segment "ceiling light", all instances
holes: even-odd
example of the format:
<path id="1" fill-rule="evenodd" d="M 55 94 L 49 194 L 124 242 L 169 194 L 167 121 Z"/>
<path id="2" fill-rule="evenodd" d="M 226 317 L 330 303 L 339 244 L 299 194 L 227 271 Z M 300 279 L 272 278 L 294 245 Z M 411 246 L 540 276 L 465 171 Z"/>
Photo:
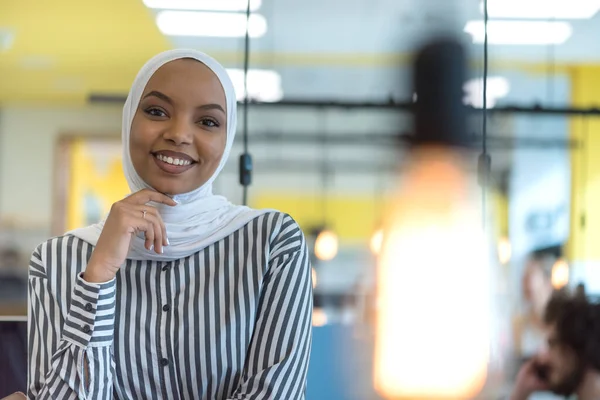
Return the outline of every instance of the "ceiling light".
<path id="1" fill-rule="evenodd" d="M 23 56 L 20 60 L 20 65 L 23 69 L 28 70 L 48 70 L 56 67 L 57 61 L 55 57 L 48 55 L 29 55 L 27 56 Z"/>
<path id="2" fill-rule="evenodd" d="M 84 81 L 78 77 L 68 76 L 56 78 L 53 82 L 53 89 L 58 92 L 63 93 L 76 93 L 85 90 L 85 86 Z"/>
<path id="3" fill-rule="evenodd" d="M 488 22 L 488 40 L 489 44 L 519 45 L 540 45 L 561 44 L 567 41 L 572 34 L 572 27 L 568 22 L 556 21 L 535 21 L 496 20 Z M 484 43 L 484 21 L 468 21 L 463 31 L 472 35 L 473 43 Z"/>
<path id="4" fill-rule="evenodd" d="M 314 246 L 314 253 L 317 259 L 323 261 L 329 261 L 333 259 L 337 255 L 339 246 L 338 242 L 338 238 L 336 234 L 331 230 L 324 229 L 320 231 L 320 232 L 316 238 Z"/>
<path id="5" fill-rule="evenodd" d="M 312 323 L 313 326 L 317 327 L 321 327 L 326 325 L 328 321 L 328 318 L 327 314 L 324 309 L 315 307 L 313 310 Z"/>
<path id="6" fill-rule="evenodd" d="M 162 11 L 158 13 L 156 21 L 159 28 L 163 34 L 174 36 L 198 36 L 221 37 L 243 37 L 246 33 L 246 15 L 242 13 L 197 12 L 191 11 Z M 267 30 L 267 25 L 266 20 L 262 15 L 254 14 L 250 16 L 248 29 L 250 37 L 254 38 L 263 36 Z"/>
<path id="7" fill-rule="evenodd" d="M 497 345 L 501 325 L 493 323 L 501 316 L 495 300 L 496 286 L 494 265 L 490 263 L 489 233 L 494 231 L 492 226 L 482 230 L 481 206 L 477 175 L 471 165 L 467 112 L 460 104 L 463 94 L 462 86 L 467 64 L 467 52 L 454 38 L 446 38 L 425 46 L 415 57 L 412 82 L 419 97 L 414 108 L 415 143 L 396 178 L 397 189 L 383 216 L 384 239 L 376 267 L 375 301 L 378 307 L 374 327 L 373 387 L 383 399 L 483 399 L 492 397 L 498 386 L 494 379 L 503 363 L 501 346 Z M 428 291 L 436 296 L 421 296 L 421 282 L 427 282 Z M 423 359 L 425 353 L 436 354 L 435 362 Z M 439 335 L 435 329 L 444 326 L 443 334 Z"/>
<path id="8" fill-rule="evenodd" d="M 249 97 L 252 100 L 263 102 L 279 102 L 283 97 L 283 92 L 280 74 L 272 70 L 264 70 L 252 69 L 248 71 L 248 82 L 247 82 Z M 226 69 L 233 83 L 237 99 L 239 101 L 243 100 L 245 96 L 244 85 L 244 69 Z"/>
<path id="9" fill-rule="evenodd" d="M 595 16 L 600 9 L 600 0 L 572 0 L 568 1 L 528 0 L 489 0 L 488 7 L 488 15 L 492 18 L 509 18 L 532 19 L 589 19 Z M 482 1 L 481 8 L 483 14 L 484 6 Z"/>
<path id="10" fill-rule="evenodd" d="M 551 282 L 555 290 L 559 290 L 565 286 L 569 283 L 569 265 L 565 260 L 561 258 L 555 262 L 552 268 L 551 273 Z"/>
<path id="11" fill-rule="evenodd" d="M 502 265 L 505 265 L 509 263 L 512 255 L 512 247 L 510 242 L 508 238 L 504 237 L 499 240 L 498 245 L 498 250 L 497 248 L 498 256 L 499 260 Z"/>
<path id="12" fill-rule="evenodd" d="M 144 4 L 149 8 L 158 9 L 185 10 L 223 11 L 239 12 L 247 10 L 248 1 L 250 1 L 250 7 L 251 11 L 255 11 L 259 9 L 263 0 L 144 0 Z"/>
<path id="13" fill-rule="evenodd" d="M 384 239 L 383 234 L 383 229 L 380 228 L 375 231 L 372 236 L 369 245 L 370 249 L 373 254 L 377 256 L 380 252 L 383 242 Z"/>
<path id="14" fill-rule="evenodd" d="M 8 51 L 12 46 L 14 42 L 14 33 L 12 30 L 6 29 L 1 29 L 0 27 L 0 51 Z"/>
<path id="15" fill-rule="evenodd" d="M 507 79 L 503 77 L 488 77 L 487 82 L 487 108 L 493 108 L 496 104 L 497 100 L 507 96 L 510 90 L 510 85 Z M 464 85 L 465 96 L 464 99 L 464 104 L 477 108 L 483 108 L 483 78 L 475 78 L 468 81 Z"/>

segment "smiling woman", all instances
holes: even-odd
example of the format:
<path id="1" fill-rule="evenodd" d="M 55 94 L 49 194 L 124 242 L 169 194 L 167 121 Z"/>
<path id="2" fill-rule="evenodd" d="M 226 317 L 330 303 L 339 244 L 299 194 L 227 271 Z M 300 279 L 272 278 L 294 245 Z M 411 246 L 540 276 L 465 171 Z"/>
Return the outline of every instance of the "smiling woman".
<path id="1" fill-rule="evenodd" d="M 254 398 L 303 399 L 311 340 L 312 291 L 311 271 L 303 233 L 291 216 L 272 210 L 255 210 L 231 204 L 227 199 L 212 194 L 212 183 L 225 164 L 233 143 L 236 127 L 236 96 L 226 72 L 213 58 L 193 50 L 175 50 L 159 54 L 143 67 L 132 86 L 123 113 L 123 169 L 132 194 L 114 204 L 108 216 L 98 224 L 75 230 L 41 244 L 34 252 L 30 264 L 29 355 L 28 398 L 33 399 L 68 398 L 119 399 L 143 398 L 246 399 Z"/>
<path id="2" fill-rule="evenodd" d="M 132 122 L 130 141 L 132 161 L 141 178 L 159 192 L 173 195 L 192 191 L 210 178 L 216 170 L 221 160 L 225 147 L 227 137 L 226 104 L 225 94 L 218 78 L 210 68 L 194 59 L 180 59 L 167 63 L 154 74 L 147 85 Z"/>

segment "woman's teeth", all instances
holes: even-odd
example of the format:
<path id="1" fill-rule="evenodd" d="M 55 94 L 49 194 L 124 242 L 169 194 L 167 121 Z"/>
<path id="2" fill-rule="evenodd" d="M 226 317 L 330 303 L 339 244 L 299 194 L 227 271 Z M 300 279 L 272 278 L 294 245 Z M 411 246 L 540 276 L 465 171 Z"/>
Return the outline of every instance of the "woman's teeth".
<path id="1" fill-rule="evenodd" d="M 184 160 L 171 157 L 164 156 L 160 154 L 156 155 L 156 156 L 160 161 L 173 165 L 180 166 L 184 166 L 189 165 L 192 163 L 188 160 Z"/>

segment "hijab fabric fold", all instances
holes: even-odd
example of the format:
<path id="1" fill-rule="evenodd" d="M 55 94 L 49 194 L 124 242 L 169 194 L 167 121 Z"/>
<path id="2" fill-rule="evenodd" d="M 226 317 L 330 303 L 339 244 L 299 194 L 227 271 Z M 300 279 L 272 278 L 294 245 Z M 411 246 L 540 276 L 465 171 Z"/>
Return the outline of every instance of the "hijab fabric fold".
<path id="1" fill-rule="evenodd" d="M 232 204 L 225 197 L 212 194 L 212 184 L 227 162 L 235 138 L 237 118 L 237 103 L 233 85 L 225 69 L 215 60 L 209 56 L 196 50 L 176 49 L 161 53 L 149 60 L 142 68 L 135 79 L 124 106 L 122 124 L 123 168 L 131 193 L 151 187 L 139 177 L 133 165 L 130 154 L 130 137 L 131 125 L 146 85 L 155 72 L 166 63 L 183 58 L 192 58 L 202 63 L 212 70 L 218 78 L 225 92 L 227 110 L 227 138 L 224 153 L 216 171 L 205 184 L 191 192 L 173 196 L 178 205 L 173 207 L 161 204 L 150 204 L 158 209 L 165 224 L 170 245 L 164 247 L 163 254 L 145 249 L 143 232 L 133 237 L 128 259 L 139 260 L 169 261 L 187 257 L 228 236 L 241 228 L 257 217 L 273 210 L 257 210 Z M 67 232 L 95 246 L 104 226 L 106 218 L 97 224 Z"/>

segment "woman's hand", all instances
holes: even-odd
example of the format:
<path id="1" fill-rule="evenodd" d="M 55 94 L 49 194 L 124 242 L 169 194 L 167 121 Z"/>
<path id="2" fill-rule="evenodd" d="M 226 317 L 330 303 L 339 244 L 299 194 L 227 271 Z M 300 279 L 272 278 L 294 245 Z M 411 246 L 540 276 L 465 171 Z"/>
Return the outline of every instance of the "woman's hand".
<path id="1" fill-rule="evenodd" d="M 174 207 L 177 203 L 168 196 L 149 189 L 144 189 L 112 205 L 110 212 L 106 220 L 101 234 L 84 273 L 83 279 L 92 283 L 100 283 L 112 280 L 125 260 L 128 254 L 132 237 L 141 231 L 145 233 L 145 248 L 162 254 L 163 246 L 169 245 L 164 224 L 156 208 L 146 204 L 150 202 L 162 203 Z"/>
<path id="2" fill-rule="evenodd" d="M 549 389 L 548 383 L 542 379 L 537 371 L 538 367 L 538 361 L 535 359 L 531 359 L 522 366 L 517 376 L 510 400 L 527 400 L 531 394 L 537 391 L 545 391 Z"/>

